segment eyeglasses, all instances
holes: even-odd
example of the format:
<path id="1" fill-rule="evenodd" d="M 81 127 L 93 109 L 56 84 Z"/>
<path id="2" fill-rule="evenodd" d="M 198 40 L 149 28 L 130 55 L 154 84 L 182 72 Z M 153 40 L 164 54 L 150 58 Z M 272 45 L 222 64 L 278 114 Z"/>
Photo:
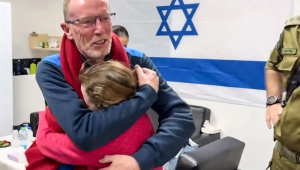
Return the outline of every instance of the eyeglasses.
<path id="1" fill-rule="evenodd" d="M 90 27 L 94 26 L 98 18 L 102 23 L 110 23 L 111 19 L 111 17 L 116 15 L 116 13 L 106 13 L 108 14 L 92 17 L 86 17 L 75 20 L 70 21 L 66 21 L 67 24 L 75 24 L 81 27 L 86 28 L 90 28 Z"/>

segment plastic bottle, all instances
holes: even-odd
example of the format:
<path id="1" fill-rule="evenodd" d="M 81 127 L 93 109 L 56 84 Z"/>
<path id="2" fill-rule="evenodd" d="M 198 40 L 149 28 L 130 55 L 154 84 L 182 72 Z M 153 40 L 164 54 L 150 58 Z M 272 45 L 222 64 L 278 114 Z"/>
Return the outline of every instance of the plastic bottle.
<path id="1" fill-rule="evenodd" d="M 20 146 L 23 147 L 26 151 L 27 147 L 28 139 L 27 129 L 25 127 L 21 127 L 19 131 L 19 138 Z"/>
<path id="2" fill-rule="evenodd" d="M 28 138 L 28 130 L 29 126 L 30 125 L 26 124 L 24 126 L 27 132 L 27 140 Z"/>
<path id="3" fill-rule="evenodd" d="M 32 74 L 36 74 L 36 72 L 37 66 L 35 62 L 37 61 L 34 60 L 30 65 L 30 73 Z"/>
<path id="4" fill-rule="evenodd" d="M 15 149 L 19 148 L 20 146 L 19 138 L 19 134 L 18 130 L 13 130 L 13 137 L 11 143 L 11 147 Z"/>
<path id="5" fill-rule="evenodd" d="M 29 148 L 31 146 L 33 137 L 33 130 L 32 132 L 31 127 L 27 126 L 27 134 L 28 136 L 27 141 L 28 139 L 27 144 L 27 148 Z"/>

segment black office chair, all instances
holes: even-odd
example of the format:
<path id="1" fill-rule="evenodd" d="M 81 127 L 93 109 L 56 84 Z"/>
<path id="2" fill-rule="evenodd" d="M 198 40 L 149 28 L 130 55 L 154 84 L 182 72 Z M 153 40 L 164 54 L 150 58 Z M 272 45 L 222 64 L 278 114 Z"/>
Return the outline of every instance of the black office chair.
<path id="1" fill-rule="evenodd" d="M 231 137 L 226 137 L 219 140 L 206 145 L 200 148 L 193 152 L 184 153 L 180 156 L 176 166 L 176 170 L 238 170 L 238 168 L 242 155 L 245 145 L 245 143 Z"/>

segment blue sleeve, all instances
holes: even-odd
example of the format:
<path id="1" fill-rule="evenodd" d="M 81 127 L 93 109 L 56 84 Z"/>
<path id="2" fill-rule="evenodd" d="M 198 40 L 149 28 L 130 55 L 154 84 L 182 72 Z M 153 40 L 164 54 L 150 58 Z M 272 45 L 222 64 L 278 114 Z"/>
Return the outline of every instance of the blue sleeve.
<path id="1" fill-rule="evenodd" d="M 38 84 L 49 107 L 49 108 L 59 124 L 71 140 L 76 146 L 84 151 L 92 151 L 107 144 L 122 134 L 132 126 L 141 116 L 147 112 L 157 98 L 157 93 L 148 85 L 143 85 L 133 98 L 128 101 L 124 101 L 118 105 L 106 108 L 99 111 L 93 112 L 87 109 L 83 101 L 78 96 L 74 90 L 65 80 L 60 68 L 53 64 L 46 61 L 40 63 L 37 69 L 36 78 Z M 129 108 L 135 108 L 133 109 L 127 109 Z"/>
<path id="2" fill-rule="evenodd" d="M 153 70 L 157 72 L 159 77 L 160 83 L 158 94 L 158 99 L 153 103 L 152 109 L 156 111 L 159 115 L 159 120 L 160 124 L 156 135 L 148 139 L 139 151 L 133 155 L 139 164 L 141 170 L 149 170 L 153 168 L 161 166 L 174 157 L 179 151 L 188 141 L 191 136 L 195 130 L 195 127 L 191 110 L 189 106 L 181 99 L 162 77 L 161 75 L 148 56 L 144 56 L 143 61 L 142 67 L 148 68 Z"/>

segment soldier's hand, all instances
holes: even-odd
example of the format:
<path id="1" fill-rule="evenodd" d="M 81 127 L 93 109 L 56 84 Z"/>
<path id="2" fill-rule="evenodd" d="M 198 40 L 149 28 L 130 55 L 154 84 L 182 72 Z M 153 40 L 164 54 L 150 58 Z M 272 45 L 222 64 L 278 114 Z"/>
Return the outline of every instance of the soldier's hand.
<path id="1" fill-rule="evenodd" d="M 267 125 L 270 130 L 277 122 L 279 118 L 279 114 L 282 112 L 282 108 L 280 103 L 276 104 L 275 104 L 267 107 L 266 114 L 265 116 Z"/>
<path id="2" fill-rule="evenodd" d="M 147 84 L 149 85 L 157 92 L 158 92 L 159 84 L 159 79 L 156 72 L 152 70 L 145 68 L 141 68 L 140 66 L 136 65 L 135 68 L 135 70 L 137 74 L 139 85 L 140 86 L 145 85 L 143 84 Z"/>

